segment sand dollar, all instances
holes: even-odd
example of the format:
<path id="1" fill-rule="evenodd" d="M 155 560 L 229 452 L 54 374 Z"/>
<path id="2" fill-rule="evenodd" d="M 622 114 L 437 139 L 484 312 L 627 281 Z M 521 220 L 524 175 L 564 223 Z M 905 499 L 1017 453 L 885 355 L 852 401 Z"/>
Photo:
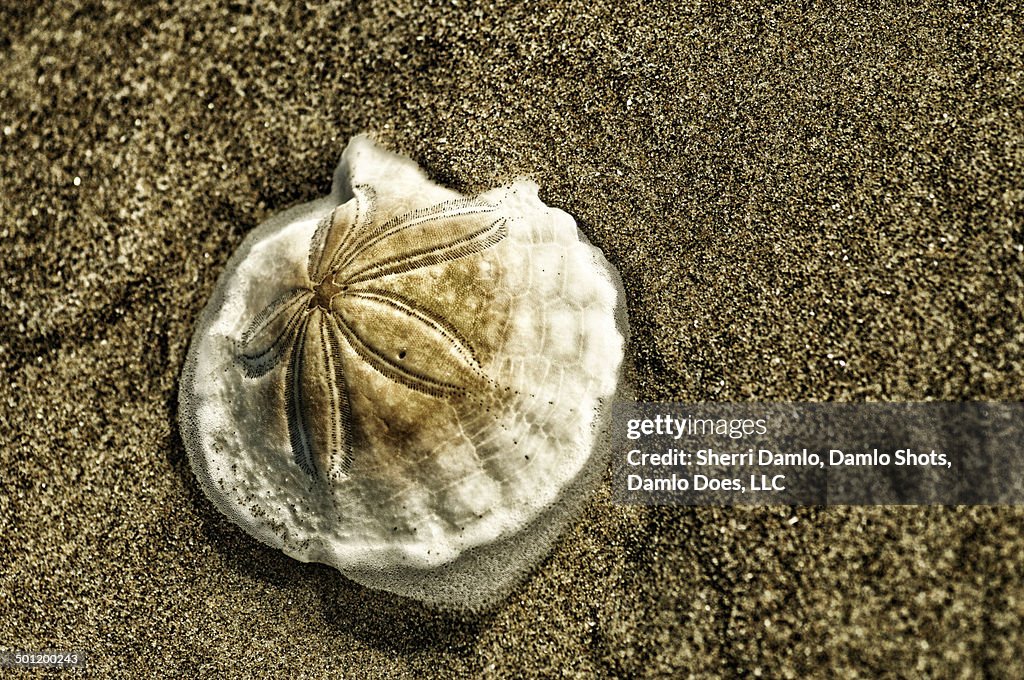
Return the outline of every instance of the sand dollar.
<path id="1" fill-rule="evenodd" d="M 325 562 L 360 583 L 440 605 L 473 608 L 501 596 L 543 554 L 598 475 L 603 428 L 617 387 L 627 331 L 618 276 L 598 250 L 587 243 L 568 214 L 541 203 L 534 183 L 522 180 L 469 199 L 431 182 L 413 162 L 359 135 L 346 147 L 329 197 L 287 211 L 253 230 L 231 259 L 198 323 L 182 380 L 180 418 L 186 449 L 202 488 L 219 509 L 256 538 L 300 560 Z"/>

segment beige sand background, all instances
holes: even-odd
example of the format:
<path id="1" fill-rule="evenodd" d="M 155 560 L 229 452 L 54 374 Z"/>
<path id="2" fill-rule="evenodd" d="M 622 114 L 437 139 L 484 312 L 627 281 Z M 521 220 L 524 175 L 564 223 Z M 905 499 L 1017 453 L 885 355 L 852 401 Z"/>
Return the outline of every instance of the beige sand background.
<path id="1" fill-rule="evenodd" d="M 1024 395 L 1024 16 L 1018 3 L 758 4 L 751 2 L 640 3 L 633 0 L 521 3 L 67 1 L 47 3 L 8 0 L 0 12 L 0 646 L 83 648 L 96 675 L 124 674 L 389 677 L 688 677 L 1023 677 L 1024 673 L 1024 511 L 1004 508 L 642 508 L 613 506 L 604 487 L 551 555 L 507 601 L 484 615 L 449 615 L 350 583 L 326 566 L 300 564 L 251 540 L 217 513 L 190 472 L 176 425 L 176 387 L 193 324 L 228 256 L 248 231 L 271 214 L 326 193 L 339 154 L 352 133 L 368 130 L 448 185 L 471 194 L 525 173 L 539 181 L 543 200 L 569 211 L 623 275 L 632 325 L 637 397 L 644 400 L 1020 400 Z"/>

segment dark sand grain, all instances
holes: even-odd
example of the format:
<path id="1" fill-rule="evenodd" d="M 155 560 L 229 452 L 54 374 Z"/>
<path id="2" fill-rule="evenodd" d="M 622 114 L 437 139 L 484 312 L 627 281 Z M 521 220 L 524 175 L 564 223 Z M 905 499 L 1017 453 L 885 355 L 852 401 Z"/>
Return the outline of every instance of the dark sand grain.
<path id="1" fill-rule="evenodd" d="M 639 508 L 614 506 L 603 489 L 555 551 L 507 601 L 483 616 L 451 615 L 353 585 L 326 566 L 301 564 L 255 542 L 215 511 L 191 474 L 176 427 L 176 385 L 195 319 L 229 255 L 249 230 L 271 214 L 326 193 L 337 157 L 351 134 L 365 130 L 422 164 L 435 179 L 471 194 L 525 173 L 539 181 L 542 199 L 571 213 L 622 274 L 627 290 L 638 398 L 645 400 L 961 400 L 1024 399 L 1024 13 L 1019 3 L 875 3 L 845 6 L 610 2 L 522 3 L 107 2 L 4 2 L 0 12 L 0 646 L 84 648 L 97 677 L 120 673 L 215 676 L 338 675 L 349 677 L 553 676 L 676 677 L 1024 677 L 1024 511 L 1004 508 Z"/>

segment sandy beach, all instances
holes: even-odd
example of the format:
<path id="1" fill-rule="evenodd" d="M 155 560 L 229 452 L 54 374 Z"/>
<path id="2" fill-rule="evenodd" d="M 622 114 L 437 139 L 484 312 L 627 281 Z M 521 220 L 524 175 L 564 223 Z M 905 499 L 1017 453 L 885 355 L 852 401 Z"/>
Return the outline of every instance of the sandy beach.
<path id="1" fill-rule="evenodd" d="M 215 509 L 192 474 L 177 425 L 178 383 L 195 322 L 226 262 L 247 232 L 275 213 L 326 194 L 341 150 L 360 131 L 418 162 L 433 179 L 470 196 L 524 175 L 538 182 L 544 202 L 567 211 L 621 274 L 629 307 L 631 387 L 640 401 L 1022 401 L 1024 394 L 1024 33 L 1017 3 L 821 7 L 813 4 L 580 2 L 135 2 L 7 2 L 0 15 L 0 649 L 83 649 L 89 676 L 424 678 L 511 677 L 1015 678 L 1024 676 L 1024 509 L 1012 507 L 639 507 L 614 504 L 606 481 L 552 552 L 507 599 L 484 613 L 452 613 L 358 586 L 325 565 L 300 563 L 250 538 Z"/>

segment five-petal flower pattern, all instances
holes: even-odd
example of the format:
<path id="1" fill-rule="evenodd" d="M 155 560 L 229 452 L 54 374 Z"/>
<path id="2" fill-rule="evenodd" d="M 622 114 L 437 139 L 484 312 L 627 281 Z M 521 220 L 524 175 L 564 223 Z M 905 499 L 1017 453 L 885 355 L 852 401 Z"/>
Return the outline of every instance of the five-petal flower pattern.
<path id="1" fill-rule="evenodd" d="M 353 198 L 336 208 L 318 224 L 309 248 L 306 284 L 288 291 L 263 309 L 244 331 L 238 351 L 249 378 L 263 377 L 279 364 L 287 361 L 283 379 L 291 450 L 299 467 L 314 479 L 344 480 L 352 462 L 353 427 L 343 348 L 345 344 L 378 373 L 410 389 L 438 397 L 459 396 L 484 376 L 473 349 L 453 325 L 387 284 L 405 273 L 474 255 L 498 243 L 507 233 L 506 221 L 492 204 L 474 199 L 451 200 L 382 220 L 377 218 L 375 191 L 368 185 L 353 186 Z"/>

